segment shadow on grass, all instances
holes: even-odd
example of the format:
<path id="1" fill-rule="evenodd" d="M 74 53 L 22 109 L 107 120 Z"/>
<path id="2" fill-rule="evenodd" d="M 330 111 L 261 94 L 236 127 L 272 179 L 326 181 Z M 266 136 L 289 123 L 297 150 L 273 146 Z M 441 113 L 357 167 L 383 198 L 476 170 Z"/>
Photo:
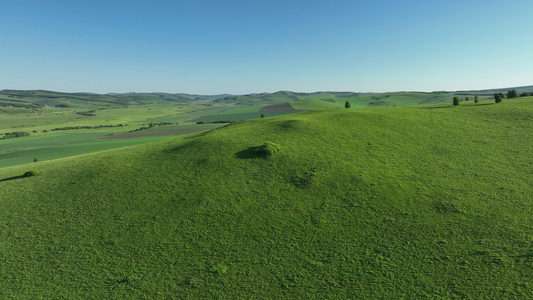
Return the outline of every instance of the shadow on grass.
<path id="1" fill-rule="evenodd" d="M 257 146 L 254 146 L 256 147 L 250 147 L 244 150 L 240 151 L 235 154 L 235 157 L 241 159 L 249 159 L 260 158 L 264 158 L 264 155 L 259 154 L 257 151 L 257 149 L 261 147 Z"/>
<path id="2" fill-rule="evenodd" d="M 423 109 L 444 109 L 449 108 L 447 109 L 454 107 L 453 105 L 448 105 L 444 106 L 432 106 L 424 107 L 422 106 Z"/>
<path id="3" fill-rule="evenodd" d="M 494 105 L 498 104 L 496 103 L 492 102 L 494 103 L 489 103 L 477 104 L 465 106 L 463 107 L 475 108 L 477 106 L 483 106 L 490 105 Z"/>
<path id="4" fill-rule="evenodd" d="M 531 253 L 528 253 L 521 255 L 516 256 L 516 257 L 521 258 L 533 258 L 533 252 L 529 252 Z"/>
<path id="5" fill-rule="evenodd" d="M 23 178 L 26 176 L 22 175 L 17 175 L 19 176 L 8 177 L 10 178 L 1 179 L 0 182 L 9 181 Z"/>

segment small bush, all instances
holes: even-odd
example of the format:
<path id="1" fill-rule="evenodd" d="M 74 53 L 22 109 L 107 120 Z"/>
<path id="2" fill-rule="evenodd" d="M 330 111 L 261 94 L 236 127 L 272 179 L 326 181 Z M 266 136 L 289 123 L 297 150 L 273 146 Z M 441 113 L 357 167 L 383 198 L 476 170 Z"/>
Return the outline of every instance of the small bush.
<path id="1" fill-rule="evenodd" d="M 35 170 L 30 170 L 32 171 L 28 171 L 23 174 L 23 177 L 30 177 L 40 175 L 40 172 Z"/>
<path id="2" fill-rule="evenodd" d="M 497 93 L 494 95 L 495 103 L 501 103 L 503 98 L 502 94 L 501 93 Z"/>
<path id="3" fill-rule="evenodd" d="M 454 106 L 458 106 L 460 103 L 460 98 L 456 96 L 453 98 L 453 104 Z"/>
<path id="4" fill-rule="evenodd" d="M 347 101 L 345 101 L 345 108 L 347 108 L 347 109 L 351 107 L 351 104 Z"/>
<path id="5" fill-rule="evenodd" d="M 226 265 L 221 264 L 217 264 L 217 265 L 211 267 L 211 272 L 218 274 L 223 274 L 227 272 L 228 268 Z"/>
<path id="6" fill-rule="evenodd" d="M 273 155 L 281 149 L 281 146 L 278 144 L 271 142 L 266 142 L 264 145 L 260 146 L 256 149 L 256 152 L 261 155 L 271 156 Z"/>

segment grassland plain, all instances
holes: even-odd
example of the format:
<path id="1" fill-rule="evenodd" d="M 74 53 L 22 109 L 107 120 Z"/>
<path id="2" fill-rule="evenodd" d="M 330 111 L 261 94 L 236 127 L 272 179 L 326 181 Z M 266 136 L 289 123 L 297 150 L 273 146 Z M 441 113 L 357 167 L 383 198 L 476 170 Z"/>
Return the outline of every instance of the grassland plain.
<path id="1" fill-rule="evenodd" d="M 186 132 L 187 122 L 202 122 L 239 121 L 258 118 L 262 115 L 270 117 L 294 113 L 306 110 L 334 108 L 343 108 L 346 100 L 351 102 L 353 108 L 384 105 L 396 106 L 448 102 L 452 93 L 409 93 L 403 92 L 367 95 L 349 92 L 332 92 L 298 93 L 286 91 L 236 96 L 232 95 L 218 95 L 210 96 L 156 93 L 97 94 L 85 93 L 65 93 L 46 91 L 24 91 L 2 90 L 0 94 L 0 135 L 11 132 L 26 132 L 32 135 L 10 141 L 0 140 L 0 168 L 30 162 L 36 158 L 40 160 L 54 159 L 120 147 L 126 142 L 105 142 L 97 141 L 92 146 L 88 134 L 97 138 L 109 135 L 118 135 L 124 138 L 123 131 L 132 131 L 149 123 L 168 122 L 177 122 L 184 126 L 176 132 Z M 68 133 L 52 134 L 51 129 L 71 127 Z M 153 136 L 157 130 L 146 132 L 127 135 L 131 137 L 142 136 Z M 128 145 L 145 143 L 145 140 L 127 141 Z M 73 129 L 77 126 L 91 126 L 91 129 Z M 58 135 L 64 140 L 62 145 L 57 145 Z M 129 128 L 109 127 L 120 125 L 129 125 Z M 29 148 L 30 143 L 35 146 Z"/>
<path id="2" fill-rule="evenodd" d="M 0 298 L 223 298 L 315 298 L 320 299 L 359 298 L 376 299 L 411 298 L 504 299 L 533 297 L 533 186 L 532 128 L 533 98 L 490 103 L 406 107 L 379 107 L 355 110 L 324 110 L 240 122 L 204 133 L 90 155 L 0 169 Z M 282 150 L 270 158 L 258 156 L 254 149 L 268 141 L 280 144 Z M 39 170 L 40 176 L 20 178 L 29 169 Z"/>

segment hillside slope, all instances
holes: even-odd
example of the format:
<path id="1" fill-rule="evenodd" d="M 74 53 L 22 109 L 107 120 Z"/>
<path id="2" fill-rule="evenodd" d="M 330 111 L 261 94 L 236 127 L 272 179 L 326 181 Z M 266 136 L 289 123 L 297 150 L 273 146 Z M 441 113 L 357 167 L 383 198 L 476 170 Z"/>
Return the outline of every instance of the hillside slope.
<path id="1" fill-rule="evenodd" d="M 197 135 L 113 151 L 30 165 L 42 174 L 22 179 L 29 165 L 0 169 L 0 298 L 8 298 L 312 298 L 532 298 L 533 236 L 532 138 L 533 99 L 529 98 L 495 104 L 491 102 L 467 103 L 458 106 L 382 107 L 354 110 L 327 110 L 245 121 Z M 268 141 L 279 144 L 283 148 L 271 158 L 258 155 L 254 149 Z"/>

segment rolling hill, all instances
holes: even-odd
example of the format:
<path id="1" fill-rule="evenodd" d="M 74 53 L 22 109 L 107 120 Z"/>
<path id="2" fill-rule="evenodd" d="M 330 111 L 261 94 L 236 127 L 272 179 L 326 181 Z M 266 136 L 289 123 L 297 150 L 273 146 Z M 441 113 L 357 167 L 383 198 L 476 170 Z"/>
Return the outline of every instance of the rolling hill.
<path id="1" fill-rule="evenodd" d="M 532 141 L 533 98 L 525 98 L 496 104 L 489 102 L 404 107 L 315 110 L 285 116 L 244 121 L 206 132 L 112 151 L 0 169 L 0 298 L 203 298 L 309 298 L 326 299 L 359 298 L 370 299 L 419 298 L 496 299 L 533 297 L 533 232 Z M 268 141 L 282 146 L 272 157 L 256 151 Z M 29 169 L 41 172 L 38 176 L 22 177 Z"/>

